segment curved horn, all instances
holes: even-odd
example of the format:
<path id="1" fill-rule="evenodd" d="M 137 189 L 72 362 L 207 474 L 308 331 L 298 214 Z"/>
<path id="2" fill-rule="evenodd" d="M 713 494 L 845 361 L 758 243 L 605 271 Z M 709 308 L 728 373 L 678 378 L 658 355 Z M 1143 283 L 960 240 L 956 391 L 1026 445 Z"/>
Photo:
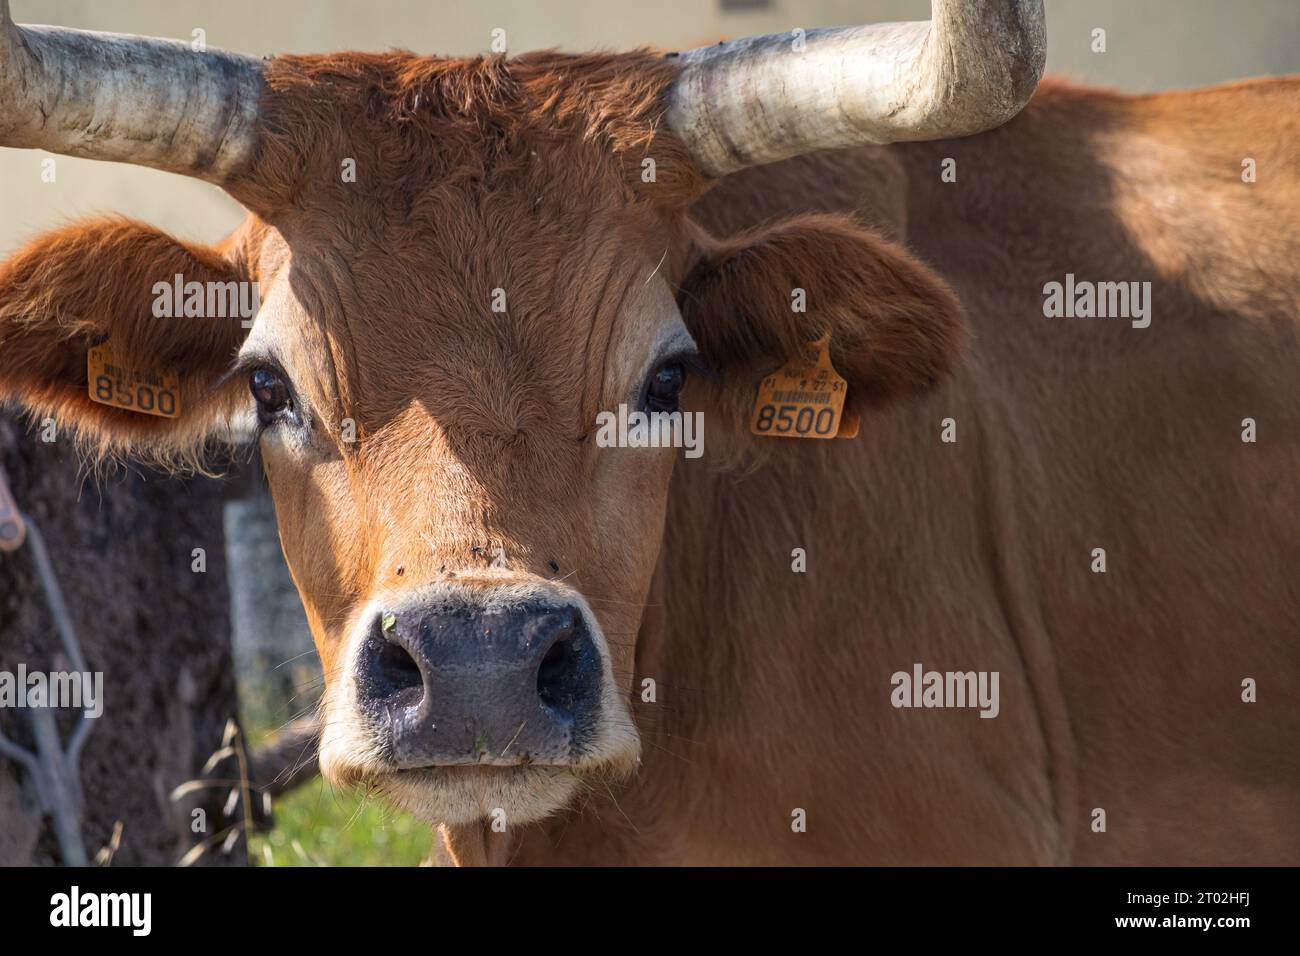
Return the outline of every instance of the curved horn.
<path id="1" fill-rule="evenodd" d="M 821 29 L 737 40 L 679 54 L 685 68 L 669 94 L 667 123 L 687 144 L 704 172 L 714 176 L 816 150 L 874 143 L 951 138 L 977 133 L 1003 124 L 1021 110 L 1035 90 L 1044 66 L 1046 38 L 1042 0 L 932 0 L 932 21 Z"/>
<path id="2" fill-rule="evenodd" d="M 181 42 L 40 26 L 17 26 L 11 19 L 8 0 L 0 0 L 0 146 L 43 149 L 62 154 L 142 165 L 223 183 L 249 159 L 254 147 L 262 80 L 260 60 L 219 51 L 197 52 Z"/>

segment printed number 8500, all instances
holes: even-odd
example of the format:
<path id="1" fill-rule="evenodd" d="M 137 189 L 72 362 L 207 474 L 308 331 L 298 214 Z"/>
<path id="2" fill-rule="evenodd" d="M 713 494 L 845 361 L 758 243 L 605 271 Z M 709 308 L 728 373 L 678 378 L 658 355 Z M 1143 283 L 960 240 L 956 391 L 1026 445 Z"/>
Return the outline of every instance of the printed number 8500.
<path id="1" fill-rule="evenodd" d="M 761 432 L 773 432 L 779 434 L 795 433 L 801 435 L 812 433 L 818 435 L 829 435 L 834 424 L 835 416 L 833 409 L 827 407 L 816 411 L 808 406 L 786 405 L 777 406 L 768 404 L 761 407 L 755 423 L 755 430 Z"/>
<path id="2" fill-rule="evenodd" d="M 167 389 L 155 390 L 151 385 L 137 385 L 134 391 L 123 387 L 108 376 L 96 376 L 95 385 L 95 396 L 102 401 L 128 408 L 135 408 L 145 412 L 156 412 L 170 416 L 176 413 L 176 398 L 173 392 Z"/>

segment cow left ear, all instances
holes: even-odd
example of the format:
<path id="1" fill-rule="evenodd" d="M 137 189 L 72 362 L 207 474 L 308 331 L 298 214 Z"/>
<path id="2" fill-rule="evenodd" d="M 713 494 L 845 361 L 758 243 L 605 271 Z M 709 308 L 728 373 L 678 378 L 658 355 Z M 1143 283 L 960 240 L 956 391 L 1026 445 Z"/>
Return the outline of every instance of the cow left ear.
<path id="1" fill-rule="evenodd" d="M 231 310 L 221 312 L 229 318 L 184 317 L 181 299 L 168 298 L 167 317 L 159 317 L 159 294 L 173 290 L 177 275 L 201 288 L 235 289 L 255 279 L 244 266 L 212 248 L 184 243 L 146 224 L 116 217 L 74 223 L 36 238 L 0 264 L 0 406 L 8 400 L 38 419 L 47 417 L 74 431 L 80 445 L 96 459 L 124 458 L 187 469 L 201 467 L 201 457 L 211 437 L 233 438 L 229 423 L 251 403 L 247 382 L 224 378 L 248 331 Z"/>
<path id="2" fill-rule="evenodd" d="M 958 300 L 945 281 L 904 249 L 841 214 L 805 215 L 719 241 L 698 230 L 678 297 L 680 311 L 704 358 L 731 388 L 745 390 L 750 402 L 759 380 L 792 359 L 807 354 L 808 346 L 829 332 L 831 362 L 848 383 L 848 410 L 858 413 L 928 389 L 945 378 L 963 357 L 970 334 Z"/>

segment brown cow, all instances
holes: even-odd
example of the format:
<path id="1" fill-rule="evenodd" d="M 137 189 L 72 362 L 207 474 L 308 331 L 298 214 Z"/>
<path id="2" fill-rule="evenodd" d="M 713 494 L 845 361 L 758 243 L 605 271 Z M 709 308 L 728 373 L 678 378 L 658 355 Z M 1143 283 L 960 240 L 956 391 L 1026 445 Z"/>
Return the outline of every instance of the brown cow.
<path id="1" fill-rule="evenodd" d="M 1138 99 L 1050 84 L 1013 123 L 969 140 L 873 146 L 974 134 L 1014 116 L 1036 84 L 1044 44 L 1040 3 L 936 3 L 933 23 L 810 33 L 800 52 L 778 36 L 683 54 L 444 59 L 353 54 L 253 61 L 159 44 L 13 26 L 0 2 L 1 143 L 140 163 L 213 180 L 250 208 L 247 225 L 216 249 L 187 246 L 144 225 L 118 220 L 81 223 L 38 239 L 0 268 L 0 396 L 75 424 L 91 452 L 194 465 L 211 445 L 256 427 L 290 563 L 327 675 L 322 766 L 334 781 L 367 784 L 442 827 L 457 862 L 796 863 L 1296 862 L 1300 855 L 1296 506 L 1297 90 L 1289 79 Z M 854 441 L 759 438 L 748 430 L 758 382 L 825 334 L 862 432 Z M 145 416 L 88 400 L 87 349 L 108 341 L 120 365 L 178 375 L 180 418 Z M 671 412 L 679 403 L 707 422 L 707 454 L 695 461 L 670 448 L 606 447 L 595 439 L 598 414 L 621 406 Z M 197 282 L 257 281 L 263 303 L 251 333 L 232 320 L 153 318 L 154 286 L 178 274 Z M 914 668 L 999 678 L 991 708 L 906 708 L 930 698 L 898 690 Z M 1074 297 L 1058 316 L 1046 290 L 1113 282 L 1104 299 L 1133 316 L 1089 318 Z M 1258 161 L 1258 182 L 1240 180 L 1243 157 Z"/>

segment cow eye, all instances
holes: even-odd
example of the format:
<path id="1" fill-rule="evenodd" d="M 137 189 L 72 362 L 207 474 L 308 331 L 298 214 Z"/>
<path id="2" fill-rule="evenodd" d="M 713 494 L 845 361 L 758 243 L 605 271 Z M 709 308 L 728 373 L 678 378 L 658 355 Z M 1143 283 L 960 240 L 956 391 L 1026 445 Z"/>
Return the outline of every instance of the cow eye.
<path id="1" fill-rule="evenodd" d="M 251 371 L 249 377 L 250 390 L 257 403 L 259 420 L 265 424 L 292 406 L 292 398 L 287 381 L 281 373 L 274 369 L 266 367 L 258 367 Z"/>
<path id="2" fill-rule="evenodd" d="M 648 384 L 646 403 L 649 411 L 672 412 L 678 410 L 679 396 L 685 382 L 685 368 L 680 362 L 669 362 L 659 367 L 652 375 Z"/>

